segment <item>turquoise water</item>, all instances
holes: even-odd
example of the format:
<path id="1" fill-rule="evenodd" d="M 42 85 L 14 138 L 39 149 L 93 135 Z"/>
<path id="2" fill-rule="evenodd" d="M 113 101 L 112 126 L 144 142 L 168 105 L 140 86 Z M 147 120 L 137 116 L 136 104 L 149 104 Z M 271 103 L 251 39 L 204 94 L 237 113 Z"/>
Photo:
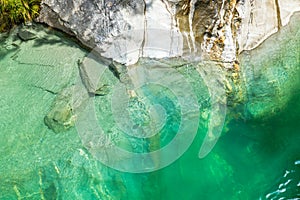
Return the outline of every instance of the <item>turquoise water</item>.
<path id="1" fill-rule="evenodd" d="M 269 52 L 272 38 L 250 55 L 255 59 L 249 61 L 245 55 L 242 59 L 242 73 L 248 82 L 243 86 L 249 92 L 244 94 L 246 99 L 243 103 L 234 107 L 228 107 L 226 120 L 221 137 L 211 152 L 203 159 L 198 159 L 198 152 L 207 131 L 209 117 L 211 109 L 207 90 L 201 77 L 193 67 L 186 65 L 177 69 L 193 87 L 196 97 L 201 106 L 198 131 L 195 139 L 190 147 L 177 161 L 166 167 L 154 172 L 138 174 L 122 172 L 107 167 L 95 159 L 83 144 L 75 126 L 56 133 L 45 125 L 44 118 L 50 112 L 62 91 L 72 87 L 78 75 L 78 64 L 89 52 L 77 45 L 75 41 L 58 32 L 39 26 L 28 28 L 37 33 L 36 40 L 22 41 L 16 36 L 17 29 L 8 37 L 2 36 L 0 54 L 0 138 L 0 200 L 19 199 L 128 199 L 132 200 L 149 199 L 182 199 L 186 200 L 203 199 L 279 199 L 283 196 L 287 199 L 300 199 L 300 137 L 299 133 L 300 123 L 300 97 L 299 32 L 296 17 L 292 25 L 283 30 L 279 46 L 274 45 L 272 56 L 263 56 L 263 52 Z M 116 142 L 124 148 L 137 152 L 153 151 L 171 142 L 179 128 L 178 124 L 181 119 L 178 98 L 169 90 L 156 85 L 148 85 L 141 89 L 152 103 L 160 103 L 166 107 L 166 124 L 161 131 L 159 137 L 154 137 L 147 140 L 135 140 L 124 135 L 115 125 L 110 104 L 112 93 L 95 97 L 96 116 L 105 131 L 111 134 L 120 133 Z M 148 104 L 144 99 L 132 98 L 130 102 L 131 117 L 139 125 L 148 125 L 149 117 L 145 111 Z M 109 90 L 119 80 L 107 69 L 101 82 L 108 85 Z M 285 70 L 280 70 L 282 65 L 286 65 Z M 286 44 L 285 39 L 293 41 Z M 254 57 L 257 52 L 260 56 Z M 272 85 L 273 78 L 276 84 Z"/>

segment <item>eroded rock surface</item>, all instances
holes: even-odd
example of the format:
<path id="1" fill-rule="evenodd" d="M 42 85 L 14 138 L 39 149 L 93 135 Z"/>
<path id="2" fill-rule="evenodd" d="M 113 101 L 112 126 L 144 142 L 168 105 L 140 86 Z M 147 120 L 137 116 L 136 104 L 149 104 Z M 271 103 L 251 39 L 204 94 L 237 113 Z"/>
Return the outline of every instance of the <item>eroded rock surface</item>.
<path id="1" fill-rule="evenodd" d="M 223 0 L 213 1 L 179 0 L 175 1 L 167 0 L 161 1 L 157 0 L 119 1 L 114 0 L 94 2 L 90 0 L 71 1 L 43 0 L 40 16 L 38 20 L 76 36 L 81 42 L 91 48 L 98 47 L 103 56 L 108 57 L 125 64 L 135 64 L 140 57 L 172 57 L 189 55 L 207 57 L 213 60 L 231 63 L 237 60 L 237 56 L 241 51 L 255 48 L 271 35 L 287 24 L 292 14 L 300 9 L 300 0 L 245 1 L 241 0 L 227 1 Z"/>

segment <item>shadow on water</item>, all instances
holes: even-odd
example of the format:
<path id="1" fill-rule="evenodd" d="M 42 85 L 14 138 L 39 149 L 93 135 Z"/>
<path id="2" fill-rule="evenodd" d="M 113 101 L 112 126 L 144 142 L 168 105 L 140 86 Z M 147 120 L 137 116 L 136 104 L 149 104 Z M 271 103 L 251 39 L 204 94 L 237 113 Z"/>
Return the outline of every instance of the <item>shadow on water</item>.
<path id="1" fill-rule="evenodd" d="M 21 25 L 16 27 L 9 32 L 3 33 L 0 34 L 0 60 L 4 59 L 8 55 L 12 53 L 16 53 L 23 48 L 24 44 L 30 42 L 31 48 L 36 48 L 45 46 L 70 47 L 75 47 L 87 50 L 90 50 L 82 46 L 81 44 L 75 37 L 67 35 L 67 34 L 59 30 L 47 27 L 46 25 L 40 24 L 35 24 L 35 23 L 29 26 Z M 21 38 L 18 36 L 20 32 L 25 32 L 32 34 L 34 38 L 27 39 Z"/>
<path id="2" fill-rule="evenodd" d="M 40 47 L 44 45 L 49 45 L 62 46 L 66 46 L 73 47 L 77 45 L 71 43 L 69 43 L 71 42 L 65 39 L 46 38 L 37 38 L 33 40 L 35 41 L 34 42 L 33 47 Z"/>
<path id="3" fill-rule="evenodd" d="M 74 47 L 78 47 L 80 46 L 76 43 L 79 43 L 77 39 L 74 37 L 70 36 L 63 32 L 59 30 L 47 27 L 45 26 L 47 25 L 35 24 L 34 27 L 35 31 L 37 31 L 36 33 L 38 36 L 35 40 L 34 38 L 34 42 L 33 47 L 40 47 L 44 45 L 50 45 L 63 46 Z M 40 34 L 42 36 L 40 37 L 39 37 Z"/>

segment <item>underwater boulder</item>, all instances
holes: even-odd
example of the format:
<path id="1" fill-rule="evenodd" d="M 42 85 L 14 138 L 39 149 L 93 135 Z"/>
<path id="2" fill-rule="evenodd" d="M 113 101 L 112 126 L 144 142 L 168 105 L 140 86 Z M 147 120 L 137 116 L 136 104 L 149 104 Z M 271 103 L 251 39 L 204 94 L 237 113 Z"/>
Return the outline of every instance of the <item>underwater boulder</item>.
<path id="1" fill-rule="evenodd" d="M 33 33 L 29 31 L 25 30 L 20 30 L 17 34 L 19 38 L 23 41 L 25 41 L 32 40 L 36 38 L 36 35 Z"/>
<path id="2" fill-rule="evenodd" d="M 72 88 L 66 88 L 59 94 L 58 95 L 54 101 L 51 107 L 51 109 L 45 117 L 44 119 L 44 123 L 51 129 L 56 133 L 67 131 L 69 129 L 74 126 L 76 117 L 77 116 L 72 113 Z"/>
<path id="3" fill-rule="evenodd" d="M 299 28 L 299 14 L 296 14 L 292 17 L 289 25 L 283 28 L 277 33 L 270 37 L 265 42 L 255 49 L 243 52 L 240 56 L 241 66 L 241 71 L 245 88 L 246 97 L 245 108 L 245 119 L 263 119 L 274 116 L 284 109 L 289 102 L 299 91 L 300 77 L 299 78 L 300 70 L 300 42 L 299 37 L 300 33 Z"/>

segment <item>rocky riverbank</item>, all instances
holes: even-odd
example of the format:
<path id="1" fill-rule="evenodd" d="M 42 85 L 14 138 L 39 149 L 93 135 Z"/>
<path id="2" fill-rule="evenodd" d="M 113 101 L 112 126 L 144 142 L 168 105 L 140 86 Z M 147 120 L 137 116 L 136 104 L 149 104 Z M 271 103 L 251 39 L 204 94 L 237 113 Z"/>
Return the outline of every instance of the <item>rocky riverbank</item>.
<path id="1" fill-rule="evenodd" d="M 251 50 L 258 46 L 267 38 L 288 24 L 289 20 L 293 13 L 300 10 L 300 0 L 270 0 L 262 2 L 254 1 L 227 1 L 223 0 L 213 1 L 193 1 L 188 0 L 170 1 L 166 0 L 132 1 L 114 1 L 116 0 L 94 2 L 89 0 L 83 0 L 72 2 L 53 0 L 43 0 L 42 9 L 38 21 L 59 29 L 73 35 L 83 43 L 91 48 L 98 47 L 103 56 L 112 58 L 122 63 L 133 64 L 141 57 L 167 57 L 197 55 L 195 56 L 207 57 L 212 60 L 228 63 L 232 66 L 234 62 L 238 60 L 237 56 L 244 50 Z M 164 48 L 166 54 L 157 54 L 148 48 L 156 47 L 159 37 L 163 42 L 157 47 Z M 120 58 L 128 48 L 140 50 L 132 54 Z M 111 51 L 112 42 L 114 47 Z"/>
<path id="2" fill-rule="evenodd" d="M 177 162 L 165 169 L 154 173 L 135 175 L 127 173 L 121 173 L 106 167 L 96 160 L 87 149 L 89 144 L 84 144 L 73 125 L 76 119 L 70 110 L 70 95 L 78 77 L 82 77 L 79 72 L 80 67 L 90 53 L 83 49 L 74 41 L 62 33 L 37 25 L 16 28 L 7 36 L 1 36 L 0 57 L 1 83 L 0 118 L 1 140 L 0 177 L 0 198 L 7 199 L 27 198 L 36 199 L 53 199 L 57 198 L 68 199 L 146 199 L 150 196 L 171 198 L 179 195 L 182 199 L 188 194 L 194 194 L 207 199 L 213 199 L 225 197 L 234 198 L 258 197 L 273 189 L 274 183 L 282 173 L 285 163 L 297 158 L 298 147 L 297 136 L 298 105 L 293 98 L 298 98 L 299 76 L 299 16 L 294 15 L 289 24 L 253 51 L 243 51 L 240 58 L 240 83 L 234 83 L 235 79 L 231 79 L 233 72 L 224 68 L 222 63 L 212 61 L 188 62 L 179 58 L 173 59 L 142 59 L 134 66 L 129 66 L 129 69 L 147 65 L 173 68 L 191 84 L 200 105 L 198 137 L 185 156 Z M 99 86 L 91 87 L 91 92 L 95 94 L 96 114 L 99 120 L 104 123 L 103 128 L 118 142 L 120 138 L 116 129 L 110 109 L 113 85 L 128 78 L 124 65 L 115 62 L 115 66 L 108 67 Z M 196 159 L 202 140 L 207 132 L 208 123 L 211 116 L 211 102 L 209 88 L 213 91 L 226 86 L 228 108 L 226 124 L 216 147 L 205 159 Z M 121 146 L 140 152 L 147 148 L 155 150 L 172 139 L 172 134 L 178 127 L 178 119 L 175 114 L 169 119 L 167 132 L 161 142 L 157 140 L 139 142 L 122 137 Z M 131 103 L 136 115 L 132 116 L 140 124 L 147 122 L 148 116 L 144 113 L 147 103 L 142 99 L 134 98 L 135 94 L 132 90 L 129 94 L 133 97 Z M 171 108 L 176 107 L 176 98 L 172 97 L 171 92 L 164 89 L 164 93 L 155 93 Z M 213 128 L 220 124 L 220 118 L 212 122 Z M 166 97 L 167 93 L 174 101 L 172 105 Z M 265 185 L 253 190 L 253 184 Z M 242 124 L 240 122 L 258 121 L 258 123 Z M 219 70 L 217 74 L 211 73 L 210 68 Z M 169 186 L 167 191 L 160 191 L 165 185 Z M 183 84 L 177 83 L 174 87 L 181 88 Z M 182 192 L 174 194 L 174 188 Z M 293 184 L 290 190 L 291 195 L 294 190 Z M 197 194 L 199 188 L 205 192 Z M 217 193 L 215 186 L 222 189 Z M 237 91 L 245 91 L 236 96 Z M 212 189 L 206 190 L 208 183 Z M 294 120 L 290 124 L 289 117 Z M 241 89 L 233 87 L 240 85 Z M 205 75 L 206 80 L 200 75 Z M 233 113 L 232 108 L 236 109 Z"/>

